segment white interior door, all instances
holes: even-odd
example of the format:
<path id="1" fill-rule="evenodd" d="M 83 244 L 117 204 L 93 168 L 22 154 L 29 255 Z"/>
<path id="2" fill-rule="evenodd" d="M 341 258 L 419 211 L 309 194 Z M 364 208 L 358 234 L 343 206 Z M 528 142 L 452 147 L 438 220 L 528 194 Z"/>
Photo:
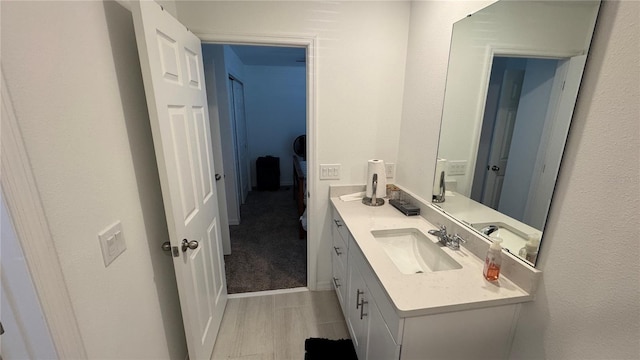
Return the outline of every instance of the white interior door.
<path id="1" fill-rule="evenodd" d="M 489 160 L 486 173 L 482 203 L 497 210 L 499 201 L 510 149 L 512 136 L 521 92 L 524 75 L 524 71 L 520 70 L 506 70 L 504 75 L 495 123 L 490 148 Z"/>
<path id="2" fill-rule="evenodd" d="M 214 179 L 213 157 L 200 40 L 154 1 L 139 1 L 132 5 L 135 29 L 158 167 L 183 318 L 190 359 L 210 359 L 226 303 L 227 297 L 219 222 L 216 186 Z"/>

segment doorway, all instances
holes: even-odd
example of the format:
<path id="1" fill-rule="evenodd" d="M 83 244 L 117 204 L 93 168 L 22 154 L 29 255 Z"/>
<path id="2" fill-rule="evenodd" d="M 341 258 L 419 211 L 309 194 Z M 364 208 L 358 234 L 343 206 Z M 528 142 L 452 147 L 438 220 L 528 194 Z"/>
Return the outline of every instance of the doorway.
<path id="1" fill-rule="evenodd" d="M 215 89 L 215 100 L 209 98 L 210 114 L 214 111 L 211 106 L 215 101 L 219 124 L 229 229 L 229 243 L 225 253 L 227 287 L 230 294 L 282 289 L 307 286 L 307 240 L 300 230 L 301 224 L 294 193 L 295 163 L 294 141 L 307 133 L 307 86 L 306 49 L 301 47 L 256 46 L 224 44 L 202 44 L 205 73 L 214 73 L 214 83 L 207 77 L 207 89 Z"/>

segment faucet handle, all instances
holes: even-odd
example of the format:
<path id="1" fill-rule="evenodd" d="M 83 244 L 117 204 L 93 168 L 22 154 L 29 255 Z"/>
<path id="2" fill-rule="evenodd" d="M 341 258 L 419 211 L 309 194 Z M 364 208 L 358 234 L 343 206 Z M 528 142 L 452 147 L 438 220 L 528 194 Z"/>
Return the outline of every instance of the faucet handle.
<path id="1" fill-rule="evenodd" d="M 453 235 L 453 240 L 459 243 L 466 243 L 467 241 L 458 234 L 457 233 Z"/>
<path id="2" fill-rule="evenodd" d="M 449 245 L 450 248 L 454 250 L 458 250 L 460 248 L 460 244 L 462 243 L 466 243 L 466 240 L 456 233 L 452 236 L 450 236 Z"/>

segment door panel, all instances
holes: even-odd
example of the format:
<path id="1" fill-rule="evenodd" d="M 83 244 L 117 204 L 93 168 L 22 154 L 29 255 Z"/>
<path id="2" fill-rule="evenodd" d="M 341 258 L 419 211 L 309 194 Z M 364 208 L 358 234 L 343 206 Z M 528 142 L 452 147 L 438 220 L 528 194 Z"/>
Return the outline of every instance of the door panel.
<path id="1" fill-rule="evenodd" d="M 173 259 L 190 359 L 210 359 L 226 303 L 226 293 L 219 222 L 217 193 L 213 179 L 213 158 L 206 92 L 204 82 L 200 40 L 152 0 L 133 3 L 132 8 L 151 126 L 171 245 L 174 250 Z M 183 240 L 198 242 L 197 246 L 182 249 Z"/>
<path id="2" fill-rule="evenodd" d="M 497 209 L 499 203 L 502 186 L 507 165 L 510 148 L 524 76 L 524 70 L 506 70 L 504 76 L 501 88 L 500 98 L 490 147 L 490 151 L 482 199 L 482 203 L 492 208 Z"/>

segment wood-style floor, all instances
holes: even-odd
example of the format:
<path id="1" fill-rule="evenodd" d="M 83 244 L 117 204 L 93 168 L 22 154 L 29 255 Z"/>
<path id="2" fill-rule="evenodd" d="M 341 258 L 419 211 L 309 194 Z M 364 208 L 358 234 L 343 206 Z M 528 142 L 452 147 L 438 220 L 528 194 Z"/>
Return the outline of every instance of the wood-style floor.
<path id="1" fill-rule="evenodd" d="M 304 360 L 304 340 L 311 337 L 319 337 L 333 339 L 350 338 L 335 291 L 302 292 L 229 299 L 225 311 L 221 326 L 214 349 L 212 359 L 272 360 Z"/>

